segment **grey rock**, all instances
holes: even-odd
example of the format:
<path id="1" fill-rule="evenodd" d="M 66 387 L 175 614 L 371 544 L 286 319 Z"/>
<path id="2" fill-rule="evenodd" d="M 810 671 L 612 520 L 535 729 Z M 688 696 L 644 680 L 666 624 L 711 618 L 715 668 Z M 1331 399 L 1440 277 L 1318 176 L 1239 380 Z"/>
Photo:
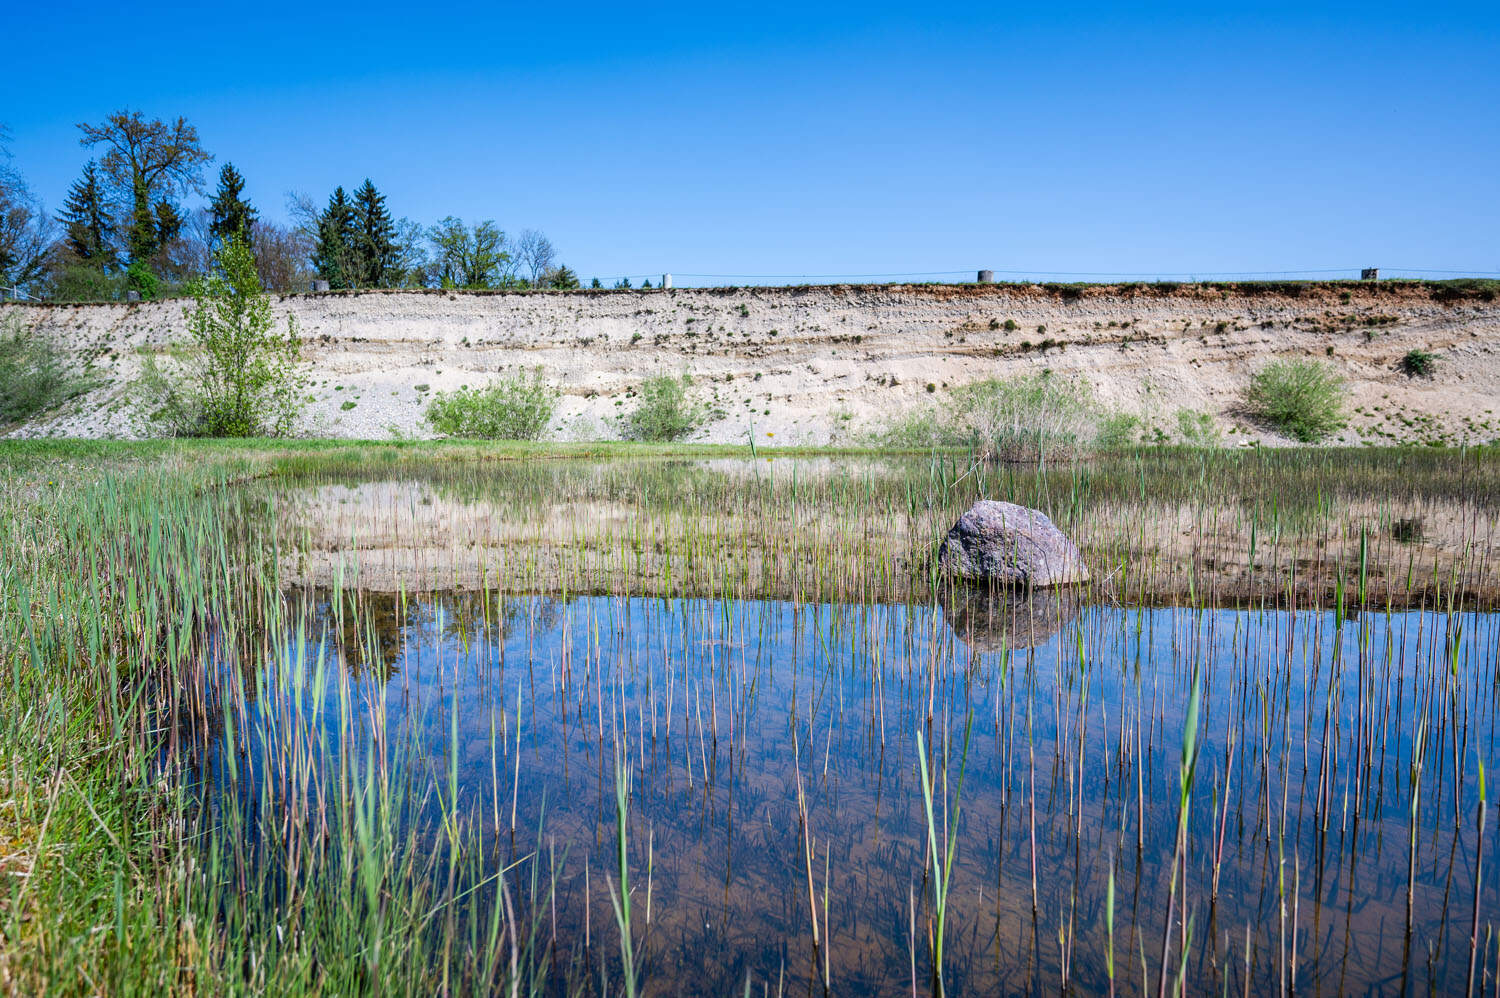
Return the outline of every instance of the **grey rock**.
<path id="1" fill-rule="evenodd" d="M 951 577 L 1003 586 L 1047 587 L 1088 581 L 1089 575 L 1078 548 L 1040 511 L 1004 501 L 980 500 L 961 516 L 948 534 L 938 552 L 938 568 Z"/>

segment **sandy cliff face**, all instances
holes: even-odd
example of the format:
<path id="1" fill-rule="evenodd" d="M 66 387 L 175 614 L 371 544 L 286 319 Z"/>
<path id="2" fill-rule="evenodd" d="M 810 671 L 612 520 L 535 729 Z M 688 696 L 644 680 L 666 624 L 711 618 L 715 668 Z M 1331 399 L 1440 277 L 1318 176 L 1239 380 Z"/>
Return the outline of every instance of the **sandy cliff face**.
<path id="1" fill-rule="evenodd" d="M 635 388 L 653 374 L 691 372 L 698 396 L 719 414 L 696 439 L 784 444 L 850 440 L 908 408 L 932 404 L 946 389 L 980 379 L 1043 371 L 1087 380 L 1105 404 L 1141 415 L 1172 433 L 1178 407 L 1213 413 L 1232 441 L 1263 436 L 1235 412 L 1249 373 L 1274 356 L 1328 358 L 1351 383 L 1353 419 L 1343 439 L 1429 439 L 1439 428 L 1453 440 L 1487 441 L 1500 436 L 1500 301 L 1400 283 L 1292 288 L 1048 288 L 1036 286 L 889 286 L 552 293 L 378 292 L 287 296 L 273 301 L 278 318 L 293 317 L 305 342 L 315 394 L 302 431 L 312 434 L 367 438 L 427 434 L 422 414 L 432 392 L 483 383 L 495 374 L 539 366 L 565 393 L 551 433 L 562 438 L 616 437 Z M 104 385 L 65 410 L 14 431 L 25 435 L 136 436 L 145 432 L 128 397 L 144 356 L 185 338 L 181 302 L 125 305 L 5 305 L 0 312 L 56 340 L 104 375 Z M 1415 346 L 1443 356 L 1435 378 L 1411 380 L 1397 369 L 1400 358 Z"/>

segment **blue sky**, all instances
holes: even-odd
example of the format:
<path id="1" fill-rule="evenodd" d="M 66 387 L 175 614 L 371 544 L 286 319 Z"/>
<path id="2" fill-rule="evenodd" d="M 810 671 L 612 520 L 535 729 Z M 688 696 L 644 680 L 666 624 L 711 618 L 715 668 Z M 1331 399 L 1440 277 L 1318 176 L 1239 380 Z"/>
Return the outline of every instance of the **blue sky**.
<path id="1" fill-rule="evenodd" d="M 1180 275 L 1382 267 L 1500 273 L 1500 19 L 1481 4 L 1382 5 L 908 5 L 436 5 L 398 4 L 129 5 L 73 2 L 17 5 L 6 13 L 7 65 L 0 83 L 0 121 L 11 126 L 13 162 L 54 209 L 87 158 L 74 126 L 122 107 L 192 120 L 217 162 L 235 162 L 264 215 L 283 219 L 286 192 L 302 190 L 322 202 L 334 186 L 374 179 L 395 213 L 430 223 L 447 214 L 545 230 L 580 274 L 857 275 L 992 270 L 1036 273 Z"/>

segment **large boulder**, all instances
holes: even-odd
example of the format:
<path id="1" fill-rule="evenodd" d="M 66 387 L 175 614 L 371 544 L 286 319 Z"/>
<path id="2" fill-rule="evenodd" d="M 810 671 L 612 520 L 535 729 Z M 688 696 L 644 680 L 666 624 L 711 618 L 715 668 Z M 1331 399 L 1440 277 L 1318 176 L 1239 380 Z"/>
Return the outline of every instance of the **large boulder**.
<path id="1" fill-rule="evenodd" d="M 1040 511 L 1004 501 L 980 500 L 961 516 L 949 532 L 938 553 L 938 567 L 948 575 L 971 581 L 1003 586 L 1042 587 L 1084 582 L 1090 577 L 1081 555 L 1075 545 Z"/>

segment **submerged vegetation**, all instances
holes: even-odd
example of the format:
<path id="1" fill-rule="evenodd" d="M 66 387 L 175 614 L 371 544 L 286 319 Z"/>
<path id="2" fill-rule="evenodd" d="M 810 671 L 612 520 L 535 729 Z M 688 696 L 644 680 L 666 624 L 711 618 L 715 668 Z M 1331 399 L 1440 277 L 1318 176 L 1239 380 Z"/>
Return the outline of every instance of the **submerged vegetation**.
<path id="1" fill-rule="evenodd" d="M 1043 469 L 975 462 L 970 453 L 789 462 L 722 448 L 689 453 L 620 446 L 629 461 L 542 460 L 591 451 L 563 445 L 98 442 L 3 445 L 0 592 L 0 980 L 16 993 L 603 993 L 837 991 L 1244 993 L 1282 988 L 1462 990 L 1470 977 L 1490 989 L 1499 971 L 1480 773 L 1495 729 L 1500 461 L 1487 451 L 1141 451 Z M 1096 582 L 1056 597 L 1001 600 L 953 587 L 926 571 L 932 545 L 960 510 L 982 495 L 1041 507 L 1081 545 Z"/>

